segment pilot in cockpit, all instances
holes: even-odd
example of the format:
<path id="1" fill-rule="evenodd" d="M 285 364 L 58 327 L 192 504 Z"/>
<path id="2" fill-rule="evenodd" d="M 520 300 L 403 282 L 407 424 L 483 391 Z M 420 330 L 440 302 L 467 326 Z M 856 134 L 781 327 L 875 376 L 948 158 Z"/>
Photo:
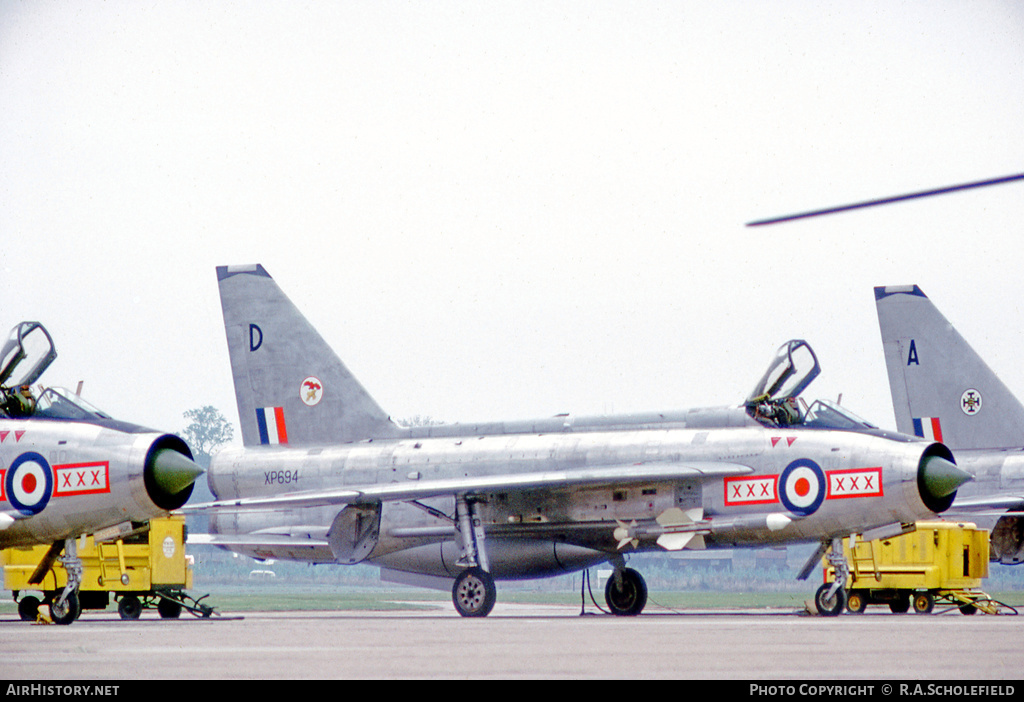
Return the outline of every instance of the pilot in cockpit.
<path id="1" fill-rule="evenodd" d="M 780 400 L 767 399 L 755 404 L 754 418 L 763 423 L 769 423 L 781 427 L 786 427 L 803 424 L 803 415 L 796 397 L 787 397 Z"/>
<path id="2" fill-rule="evenodd" d="M 803 419 L 798 402 L 797 397 L 787 397 L 784 401 L 780 403 L 779 410 L 780 417 L 778 419 L 780 426 L 791 426 L 801 424 Z"/>
<path id="3" fill-rule="evenodd" d="M 31 416 L 35 412 L 36 404 L 36 400 L 32 393 L 29 385 L 23 385 L 17 389 L 0 388 L 0 393 L 2 393 L 2 399 L 0 399 L 0 413 L 8 416 L 12 418 L 22 418 Z"/>
<path id="4" fill-rule="evenodd" d="M 14 326 L 7 341 L 0 346 L 0 415 L 13 418 L 23 418 L 36 415 L 38 407 L 37 397 L 32 394 L 31 386 L 56 358 L 57 354 L 49 333 L 39 322 L 22 322 Z"/>

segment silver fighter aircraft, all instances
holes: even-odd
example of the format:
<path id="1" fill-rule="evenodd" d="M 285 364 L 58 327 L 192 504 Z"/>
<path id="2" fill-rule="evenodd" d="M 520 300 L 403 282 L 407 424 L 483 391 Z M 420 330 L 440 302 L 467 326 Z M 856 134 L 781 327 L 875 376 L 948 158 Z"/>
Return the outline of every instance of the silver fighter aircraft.
<path id="1" fill-rule="evenodd" d="M 991 532 L 991 559 L 1008 565 L 1024 563 L 1024 407 L 917 285 L 875 287 L 877 311 L 898 431 L 945 443 L 957 452 L 958 464 L 976 479 L 956 497 L 949 514 L 968 517 Z"/>
<path id="2" fill-rule="evenodd" d="M 745 405 L 625 416 L 578 417 L 566 415 L 532 421 L 405 428 L 389 418 L 260 265 L 217 268 L 217 272 L 244 447 L 224 450 L 212 460 L 208 479 L 217 501 L 190 509 L 212 512 L 210 542 L 250 556 L 321 563 L 372 563 L 391 570 L 449 579 L 456 611 L 465 616 L 485 616 L 496 602 L 495 580 L 546 577 L 610 561 L 616 569 L 606 588 L 606 603 L 616 615 L 638 615 L 647 601 L 647 587 L 641 575 L 624 564 L 628 552 L 815 542 L 822 544 L 800 575 L 806 578 L 828 546 L 851 534 L 896 534 L 912 529 L 913 522 L 946 510 L 967 475 L 954 465 L 952 453 L 941 443 L 881 432 L 832 403 L 819 401 L 807 408 L 797 397 L 819 372 L 817 360 L 805 341 L 784 344 Z M 844 607 L 844 590 L 825 584 L 817 593 L 819 609 L 835 615 Z"/>
<path id="3" fill-rule="evenodd" d="M 17 324 L 0 350 L 0 548 L 44 544 L 53 544 L 30 580 L 39 584 L 63 550 L 61 561 L 68 574 L 68 585 L 49 605 L 55 622 L 69 625 L 82 611 L 78 592 L 82 570 L 75 543 L 78 536 L 88 534 L 116 536 L 131 532 L 137 525 L 181 506 L 190 496 L 195 478 L 203 472 L 191 459 L 191 452 L 181 438 L 115 420 L 63 388 L 39 388 L 35 393 L 31 387 L 57 356 L 50 334 L 38 321 Z M 22 599 L 18 606 L 35 609 L 40 602 L 34 597 Z"/>

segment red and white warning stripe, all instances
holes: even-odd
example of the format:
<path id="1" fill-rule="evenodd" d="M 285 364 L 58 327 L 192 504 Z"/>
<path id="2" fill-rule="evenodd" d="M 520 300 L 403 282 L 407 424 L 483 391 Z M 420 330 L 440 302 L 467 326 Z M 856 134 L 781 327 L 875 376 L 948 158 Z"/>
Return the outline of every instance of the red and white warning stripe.
<path id="1" fill-rule="evenodd" d="M 768 504 L 778 502 L 777 489 L 778 475 L 726 478 L 724 482 L 725 488 L 725 506 L 739 505 Z"/>
<path id="2" fill-rule="evenodd" d="M 77 494 L 94 494 L 110 492 L 109 477 L 109 463 L 104 461 L 91 463 L 53 465 L 56 481 L 54 495 L 59 497 Z"/>
<path id="3" fill-rule="evenodd" d="M 883 495 L 882 481 L 882 467 L 828 471 L 829 485 L 827 499 L 881 496 Z"/>

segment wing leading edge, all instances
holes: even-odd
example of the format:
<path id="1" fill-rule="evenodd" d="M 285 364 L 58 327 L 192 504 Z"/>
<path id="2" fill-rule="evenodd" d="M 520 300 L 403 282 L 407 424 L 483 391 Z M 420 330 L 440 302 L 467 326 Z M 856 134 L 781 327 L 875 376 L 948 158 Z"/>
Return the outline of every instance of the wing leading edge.
<path id="1" fill-rule="evenodd" d="M 333 489 L 287 493 L 275 496 L 232 499 L 187 506 L 181 510 L 187 513 L 252 511 L 317 507 L 330 505 L 412 500 L 452 494 L 465 495 L 504 491 L 517 491 L 543 489 L 560 490 L 584 487 L 616 486 L 650 482 L 687 480 L 701 481 L 750 474 L 754 469 L 742 464 L 718 462 L 688 462 L 647 464 L 513 474 L 418 481 L 413 480 Z"/>

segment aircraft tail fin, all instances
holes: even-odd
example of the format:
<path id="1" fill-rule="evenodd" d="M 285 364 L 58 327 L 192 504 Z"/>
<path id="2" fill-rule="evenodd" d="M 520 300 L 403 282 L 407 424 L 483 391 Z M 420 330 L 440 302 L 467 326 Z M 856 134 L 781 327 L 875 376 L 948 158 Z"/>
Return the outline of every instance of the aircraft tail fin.
<path id="1" fill-rule="evenodd" d="M 1024 407 L 973 349 L 953 327 L 917 285 L 875 287 L 876 305 L 898 431 L 941 441 L 953 449 L 1005 448 L 1024 444 Z"/>
<path id="2" fill-rule="evenodd" d="M 401 431 L 365 390 L 320 335 L 292 303 L 262 266 L 257 264 L 248 266 L 220 266 L 217 273 L 229 352 L 244 445 L 277 444 L 324 444 L 397 436 Z"/>

